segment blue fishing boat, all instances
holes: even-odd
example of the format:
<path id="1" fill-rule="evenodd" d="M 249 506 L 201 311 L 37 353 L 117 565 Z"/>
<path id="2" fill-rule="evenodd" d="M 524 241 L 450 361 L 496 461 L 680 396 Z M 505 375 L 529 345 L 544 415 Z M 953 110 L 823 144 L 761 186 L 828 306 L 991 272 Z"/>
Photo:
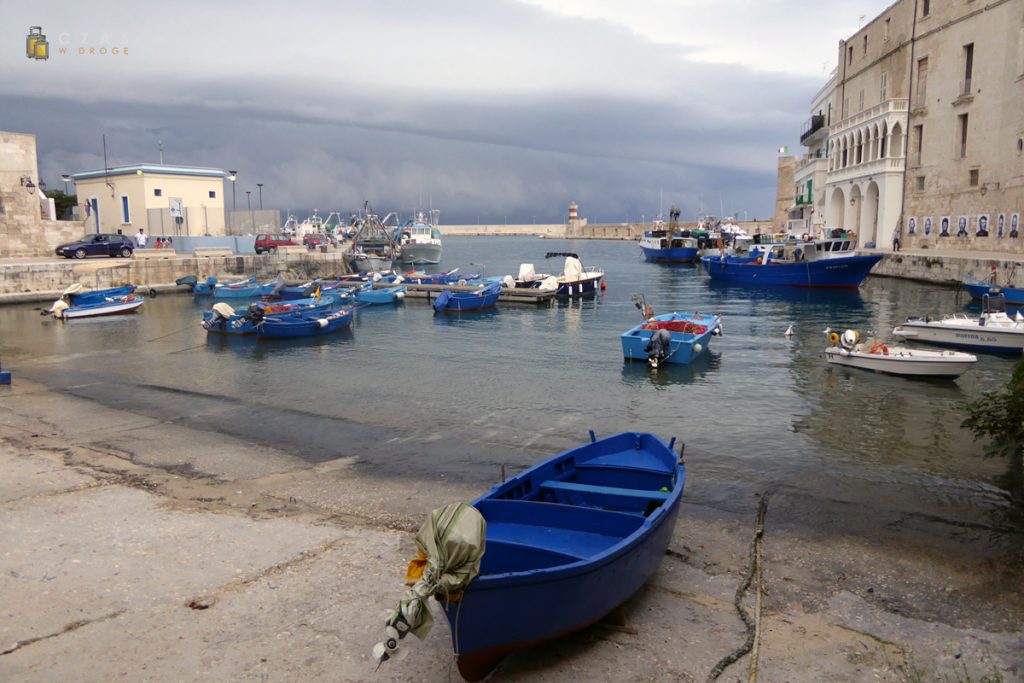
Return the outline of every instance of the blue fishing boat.
<path id="1" fill-rule="evenodd" d="M 1024 288 L 1017 288 L 1005 286 L 999 286 L 988 280 L 982 280 L 972 279 L 962 281 L 961 285 L 970 295 L 974 300 L 982 301 L 986 295 L 1003 295 L 1006 304 L 1018 306 L 1024 306 Z"/>
<path id="2" fill-rule="evenodd" d="M 298 300 L 315 296 L 329 297 L 342 302 L 352 294 L 352 288 L 339 278 L 330 280 L 314 280 L 300 285 L 287 285 L 282 282 L 272 290 L 270 294 L 264 295 L 264 298 L 286 301 Z"/>
<path id="3" fill-rule="evenodd" d="M 493 282 L 481 288 L 470 292 L 446 290 L 442 292 L 433 300 L 432 305 L 436 312 L 461 312 L 478 310 L 494 306 L 500 296 L 502 289 L 500 284 Z"/>
<path id="4" fill-rule="evenodd" d="M 448 285 L 480 281 L 482 273 L 460 273 L 458 267 L 450 271 L 439 273 L 425 273 L 418 271 L 408 271 L 401 274 L 402 282 L 409 284 L 438 285 Z"/>
<path id="5" fill-rule="evenodd" d="M 64 291 L 64 295 L 68 296 L 72 305 L 77 306 L 92 303 L 96 303 L 132 295 L 136 290 L 136 285 L 126 285 L 118 287 L 98 290 L 84 290 L 81 285 L 77 284 L 69 287 Z"/>
<path id="6" fill-rule="evenodd" d="M 876 263 L 884 257 L 880 254 L 859 255 L 853 250 L 854 244 L 849 238 L 809 242 L 795 242 L 784 244 L 759 245 L 743 256 L 723 254 L 702 256 L 700 263 L 712 279 L 735 284 L 766 286 L 784 286 L 814 288 L 858 288 Z"/>
<path id="7" fill-rule="evenodd" d="M 638 360 L 645 361 L 655 368 L 664 363 L 688 364 L 707 350 L 712 336 L 721 334 L 721 322 L 719 316 L 696 313 L 686 313 L 675 312 L 652 317 L 622 334 L 620 338 L 625 360 Z"/>
<path id="8" fill-rule="evenodd" d="M 668 229 L 660 218 L 656 219 L 652 222 L 652 229 L 644 232 L 639 245 L 646 261 L 651 262 L 676 263 L 691 263 L 697 260 L 700 246 L 697 238 L 690 235 L 690 231 L 679 229 L 673 212 L 673 220 Z"/>
<path id="9" fill-rule="evenodd" d="M 69 296 L 65 295 L 54 303 L 50 310 L 51 314 L 56 318 L 67 320 L 79 318 L 104 316 L 136 312 L 144 303 L 143 298 L 129 294 L 124 296 L 110 297 L 99 300 L 90 300 L 84 303 L 73 303 L 68 301 Z"/>
<path id="10" fill-rule="evenodd" d="M 391 287 L 375 288 L 372 283 L 368 283 L 355 291 L 356 300 L 359 304 L 368 305 L 382 305 L 393 304 L 403 299 L 407 289 L 404 285 Z"/>
<path id="11" fill-rule="evenodd" d="M 263 283 L 258 282 L 254 276 L 245 280 L 229 283 L 217 283 L 213 288 L 212 293 L 215 298 L 257 298 L 262 295 L 266 294 L 270 294 L 279 283 L 277 280 Z"/>
<path id="12" fill-rule="evenodd" d="M 209 332 L 240 335 L 255 334 L 259 323 L 265 318 L 293 314 L 300 312 L 327 312 L 333 307 L 334 301 L 330 298 L 314 298 L 277 303 L 265 302 L 254 302 L 243 312 L 238 312 L 227 303 L 221 302 L 214 304 L 211 310 L 203 312 L 201 326 Z"/>
<path id="13" fill-rule="evenodd" d="M 632 596 L 657 569 L 671 539 L 685 482 L 685 466 L 673 451 L 674 437 L 668 444 L 650 433 L 621 433 L 598 441 L 591 431 L 591 442 L 554 456 L 495 487 L 471 504 L 486 520 L 486 544 L 478 575 L 470 582 L 458 600 L 441 600 L 450 628 L 459 671 L 466 680 L 477 681 L 487 676 L 506 654 L 569 634 L 601 619 Z"/>
<path id="14" fill-rule="evenodd" d="M 338 332 L 348 328 L 352 321 L 352 311 L 351 306 L 336 312 L 327 314 L 320 312 L 302 312 L 278 316 L 268 317 L 256 326 L 257 335 L 261 338 L 295 338 L 317 336 Z"/>

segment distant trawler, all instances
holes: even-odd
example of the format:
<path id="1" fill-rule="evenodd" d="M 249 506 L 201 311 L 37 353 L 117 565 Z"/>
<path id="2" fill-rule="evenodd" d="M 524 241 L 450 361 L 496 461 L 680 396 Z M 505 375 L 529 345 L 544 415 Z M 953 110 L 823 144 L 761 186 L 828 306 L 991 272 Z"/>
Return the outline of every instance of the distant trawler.
<path id="1" fill-rule="evenodd" d="M 440 210 L 432 209 L 429 214 L 422 211 L 417 212 L 414 219 L 401 228 L 399 240 L 400 252 L 399 259 L 404 264 L 436 264 L 441 261 L 442 249 L 441 234 L 438 226 Z"/>

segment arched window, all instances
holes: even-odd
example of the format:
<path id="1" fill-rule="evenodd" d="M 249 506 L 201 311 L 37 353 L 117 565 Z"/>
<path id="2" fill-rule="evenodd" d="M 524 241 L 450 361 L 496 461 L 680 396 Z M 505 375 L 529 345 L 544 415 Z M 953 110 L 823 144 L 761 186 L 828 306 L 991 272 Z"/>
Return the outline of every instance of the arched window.
<path id="1" fill-rule="evenodd" d="M 892 135 L 890 143 L 890 150 L 891 156 L 896 157 L 902 156 L 903 144 L 901 125 L 897 122 L 893 127 L 892 131 Z"/>
<path id="2" fill-rule="evenodd" d="M 885 158 L 887 155 L 887 145 L 888 135 L 887 124 L 883 123 L 881 132 L 879 146 L 880 144 L 879 154 L 879 158 Z"/>
<path id="3" fill-rule="evenodd" d="M 857 134 L 856 145 L 856 163 L 860 165 L 863 161 L 863 139 L 862 132 L 858 130 Z"/>

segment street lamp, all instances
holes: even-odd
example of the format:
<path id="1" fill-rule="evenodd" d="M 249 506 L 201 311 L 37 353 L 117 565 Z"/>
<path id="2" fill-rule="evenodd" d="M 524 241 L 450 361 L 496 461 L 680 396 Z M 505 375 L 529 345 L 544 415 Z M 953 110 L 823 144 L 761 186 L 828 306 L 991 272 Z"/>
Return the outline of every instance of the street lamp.
<path id="1" fill-rule="evenodd" d="M 234 213 L 237 210 L 237 206 L 235 196 L 235 183 L 237 175 L 237 171 L 229 170 L 228 174 L 228 178 L 232 183 L 232 191 L 233 207 L 230 221 L 228 223 L 229 231 L 233 231 Z"/>
<path id="2" fill-rule="evenodd" d="M 247 198 L 247 208 L 250 214 L 251 223 L 251 227 L 254 232 L 254 217 L 252 213 L 251 202 L 250 203 L 251 195 L 251 191 L 245 191 Z"/>
<path id="3" fill-rule="evenodd" d="M 259 189 L 259 207 L 262 211 L 263 208 L 262 201 L 262 191 L 263 183 L 257 183 L 257 185 Z"/>
<path id="4" fill-rule="evenodd" d="M 61 178 L 65 185 L 65 195 L 69 194 L 68 193 L 68 183 L 71 179 L 71 176 L 68 174 L 62 174 Z"/>

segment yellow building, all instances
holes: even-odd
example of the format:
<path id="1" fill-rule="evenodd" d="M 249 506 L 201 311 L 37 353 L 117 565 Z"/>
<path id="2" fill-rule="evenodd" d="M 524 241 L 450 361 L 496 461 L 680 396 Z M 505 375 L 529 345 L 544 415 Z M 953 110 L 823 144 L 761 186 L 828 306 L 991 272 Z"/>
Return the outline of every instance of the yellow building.
<path id="1" fill-rule="evenodd" d="M 86 222 L 88 228 L 97 232 L 115 233 L 120 229 L 124 234 L 135 235 L 141 227 L 149 235 L 161 236 L 190 235 L 225 235 L 225 211 L 223 194 L 225 171 L 219 169 L 151 164 L 139 164 L 112 168 L 72 173 L 79 202 L 88 215 Z"/>

